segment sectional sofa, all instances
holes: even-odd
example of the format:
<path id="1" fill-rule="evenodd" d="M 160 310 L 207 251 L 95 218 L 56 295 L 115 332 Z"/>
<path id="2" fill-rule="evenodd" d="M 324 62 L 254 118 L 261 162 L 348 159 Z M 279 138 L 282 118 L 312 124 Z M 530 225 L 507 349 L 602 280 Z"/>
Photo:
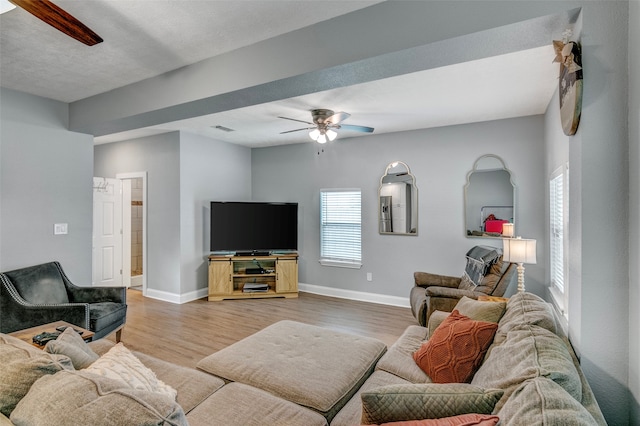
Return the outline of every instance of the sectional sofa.
<path id="1" fill-rule="evenodd" d="M 123 345 L 104 339 L 83 346 L 71 336 L 62 339 L 59 346 L 42 351 L 7 335 L 0 336 L 0 424 L 31 425 L 69 424 L 266 425 L 346 425 L 375 424 L 432 418 L 456 419 L 460 415 L 476 415 L 489 422 L 467 424 L 532 425 L 606 425 L 605 421 L 572 349 L 550 305 L 531 293 L 518 293 L 506 302 L 481 302 L 464 298 L 456 307 L 454 314 L 436 312 L 431 318 L 429 327 L 411 325 L 389 349 L 380 341 L 289 321 L 277 323 L 200 361 L 197 369 L 178 366 L 139 352 L 130 353 Z M 454 321 L 457 315 L 483 324 L 497 322 L 493 337 L 466 383 L 434 383 L 413 353 L 419 353 L 443 335 L 443 329 Z"/>

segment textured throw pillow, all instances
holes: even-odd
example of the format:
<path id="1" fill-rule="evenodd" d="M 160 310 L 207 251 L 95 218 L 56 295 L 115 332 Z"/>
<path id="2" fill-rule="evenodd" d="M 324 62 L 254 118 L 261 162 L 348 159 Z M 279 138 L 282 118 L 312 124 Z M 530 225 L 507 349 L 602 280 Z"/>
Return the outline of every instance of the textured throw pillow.
<path id="1" fill-rule="evenodd" d="M 494 323 L 479 321 L 474 321 L 455 310 L 436 328 L 433 334 L 413 355 L 414 359 L 420 368 L 431 378 L 434 383 L 469 383 L 479 367 L 488 348 L 492 342 L 498 325 Z"/>
<path id="2" fill-rule="evenodd" d="M 125 347 L 122 343 L 118 343 L 96 361 L 89 366 L 85 371 L 103 376 L 123 382 L 129 387 L 135 389 L 160 393 L 170 397 L 174 400 L 177 395 L 177 391 L 157 378 L 154 372 L 142 364 L 143 363 Z"/>
<path id="3" fill-rule="evenodd" d="M 484 414 L 491 414 L 495 405 L 504 393 L 500 389 L 486 390 L 480 387 L 460 383 L 444 384 L 401 384 L 384 386 L 361 393 L 362 407 L 362 424 L 375 424 L 401 420 L 426 419 L 433 419 L 471 413 Z"/>
<path id="4" fill-rule="evenodd" d="M 74 369 L 67 357 L 48 354 L 16 338 L 0 333 L 0 412 L 8 418 L 16 405 L 29 391 L 34 382 L 44 375 L 52 375 L 64 369 Z"/>
<path id="5" fill-rule="evenodd" d="M 465 296 L 463 296 L 453 309 L 457 310 L 462 315 L 466 316 L 473 320 L 497 323 L 504 314 L 506 307 L 506 302 L 499 302 L 481 301 L 475 300 Z"/>
<path id="6" fill-rule="evenodd" d="M 99 358 L 97 354 L 91 350 L 81 336 L 71 327 L 66 328 L 56 340 L 49 341 L 44 348 L 45 351 L 52 354 L 60 354 L 69 357 L 75 369 L 82 369 L 87 367 Z"/>
<path id="7" fill-rule="evenodd" d="M 102 426 L 125 425 L 181 425 L 188 426 L 184 411 L 176 401 L 160 393 L 123 387 L 122 380 L 116 380 L 90 373 L 86 369 L 77 371 L 63 371 L 51 376 L 44 376 L 34 384 L 29 392 L 16 407 L 11 416 L 11 421 L 17 425 L 81 425 Z"/>
<path id="8" fill-rule="evenodd" d="M 388 423 L 381 424 L 380 426 L 495 426 L 500 419 L 498 416 L 478 414 L 463 414 L 465 415 L 454 416 L 445 418 L 435 419 L 413 420 Z"/>

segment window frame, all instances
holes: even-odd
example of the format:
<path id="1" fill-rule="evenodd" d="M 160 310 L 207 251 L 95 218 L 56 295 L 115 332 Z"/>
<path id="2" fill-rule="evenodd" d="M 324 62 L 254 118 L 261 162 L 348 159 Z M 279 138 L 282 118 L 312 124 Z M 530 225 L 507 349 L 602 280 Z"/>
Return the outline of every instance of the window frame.
<path id="1" fill-rule="evenodd" d="M 562 315 L 568 320 L 568 298 L 570 283 L 569 284 L 568 261 L 568 233 L 569 229 L 568 224 L 569 196 L 568 192 L 569 188 L 569 169 L 568 164 L 556 169 L 551 175 L 549 181 L 549 290 L 555 305 Z M 560 286 L 555 279 L 559 274 L 555 271 L 559 263 L 561 267 L 562 282 Z M 558 258 L 554 258 L 555 248 L 559 246 L 562 251 Z M 557 225 L 561 226 L 561 233 L 559 237 L 557 235 Z M 562 194 L 556 194 L 559 189 Z M 561 204 L 558 209 L 557 203 Z M 557 181 L 561 178 L 561 182 Z"/>
<path id="2" fill-rule="evenodd" d="M 358 269 L 362 267 L 362 192 L 360 188 L 328 188 L 320 190 L 320 207 L 319 211 L 320 227 L 320 256 L 319 263 L 324 266 L 351 268 Z M 337 201 L 338 194 L 353 193 L 357 193 L 357 200 L 341 200 L 346 202 L 353 201 L 352 208 L 358 207 L 358 212 L 354 214 L 350 214 L 342 219 L 358 220 L 356 225 L 350 229 L 346 229 L 344 234 L 339 233 L 332 236 L 328 234 L 333 223 L 333 231 L 336 231 L 336 225 L 343 228 L 351 222 L 332 222 L 327 220 L 326 216 L 332 214 L 336 215 L 336 211 L 330 212 L 326 211 L 327 194 L 334 197 L 333 202 Z M 351 240 L 347 245 L 347 249 L 342 248 L 332 251 L 336 246 L 344 243 L 341 239 Z M 349 208 L 349 204 L 341 206 L 344 208 Z M 354 247 L 348 247 L 350 243 Z M 333 237 L 334 241 L 330 241 Z"/>

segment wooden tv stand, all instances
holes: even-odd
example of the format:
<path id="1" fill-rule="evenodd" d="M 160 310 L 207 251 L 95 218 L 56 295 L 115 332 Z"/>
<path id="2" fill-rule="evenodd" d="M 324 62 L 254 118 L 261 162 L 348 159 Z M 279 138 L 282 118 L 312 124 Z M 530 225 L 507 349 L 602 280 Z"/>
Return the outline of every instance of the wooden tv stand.
<path id="1" fill-rule="evenodd" d="M 297 253 L 262 256 L 231 256 L 213 255 L 209 256 L 208 275 L 208 301 L 220 301 L 226 299 L 262 298 L 278 297 L 293 298 L 298 297 L 298 257 Z M 248 291 L 248 285 L 246 289 L 244 284 L 262 284 L 267 288 L 263 291 Z"/>

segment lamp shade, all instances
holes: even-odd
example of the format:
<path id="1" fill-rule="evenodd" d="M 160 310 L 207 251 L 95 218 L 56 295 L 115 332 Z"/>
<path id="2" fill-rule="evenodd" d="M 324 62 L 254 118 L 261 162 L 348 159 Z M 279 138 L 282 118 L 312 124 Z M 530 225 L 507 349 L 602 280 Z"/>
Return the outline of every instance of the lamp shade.
<path id="1" fill-rule="evenodd" d="M 503 239 L 503 260 L 513 263 L 519 263 L 536 264 L 536 239 L 523 239 L 518 237 L 516 238 L 507 238 Z"/>
<path id="2" fill-rule="evenodd" d="M 514 224 L 512 223 L 503 223 L 502 230 L 502 236 L 504 237 L 508 237 L 510 238 L 514 236 Z"/>

